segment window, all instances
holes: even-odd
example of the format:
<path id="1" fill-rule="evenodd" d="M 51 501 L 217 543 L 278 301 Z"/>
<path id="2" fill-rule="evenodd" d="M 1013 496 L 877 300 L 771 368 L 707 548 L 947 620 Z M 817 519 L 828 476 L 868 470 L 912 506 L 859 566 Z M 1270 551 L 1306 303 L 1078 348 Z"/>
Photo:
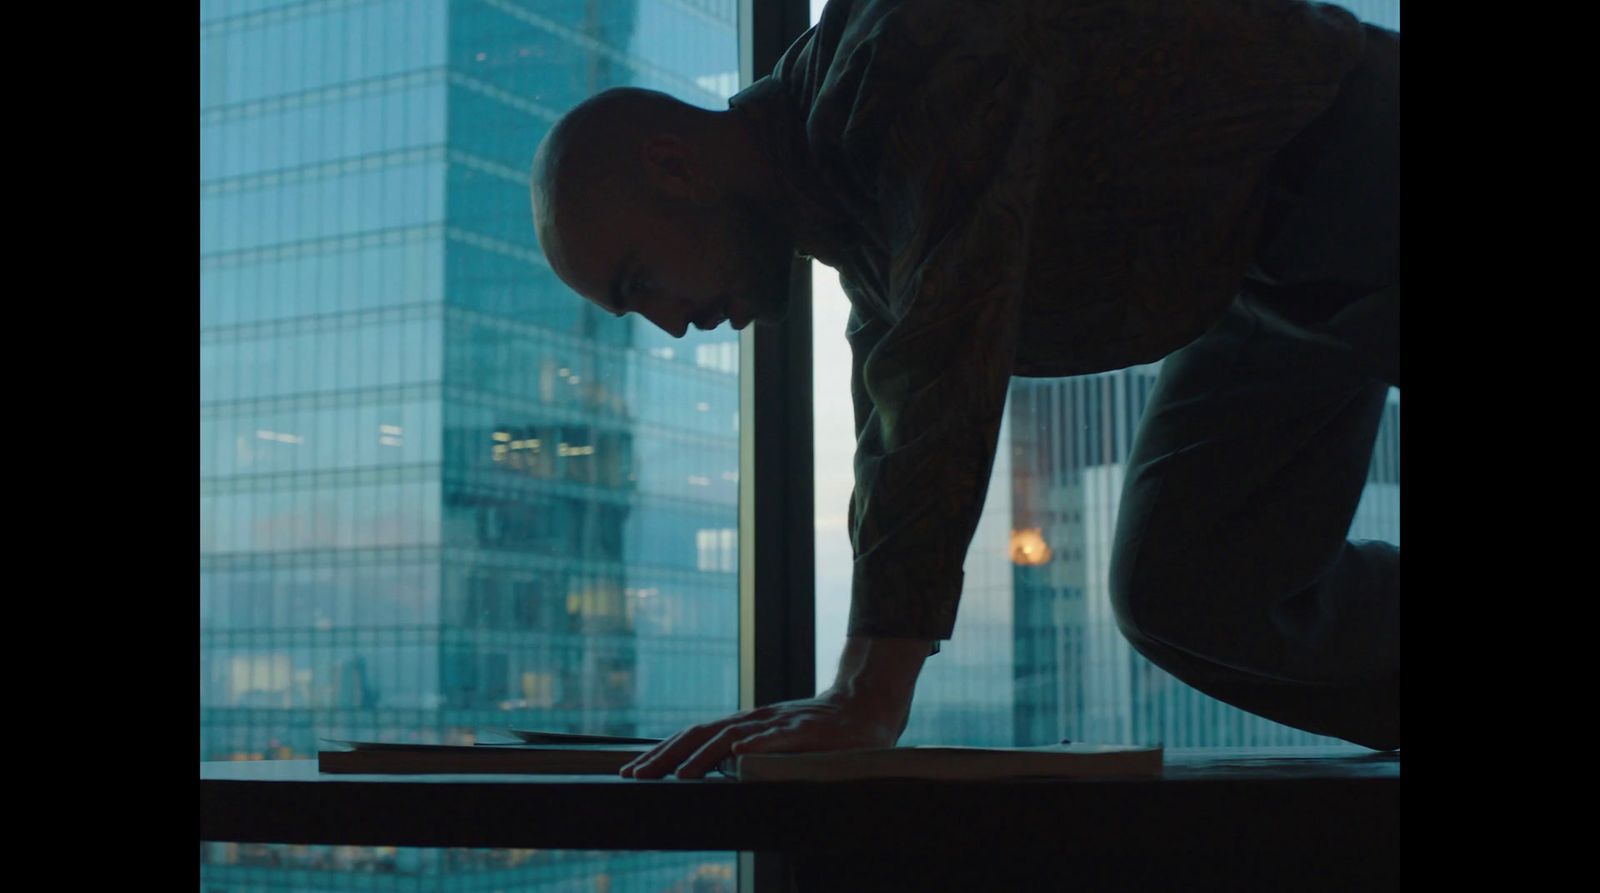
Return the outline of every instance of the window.
<path id="1" fill-rule="evenodd" d="M 615 320 L 573 295 L 547 270 L 532 229 L 525 172 L 554 114 L 611 85 L 650 86 L 704 107 L 723 108 L 739 71 L 737 5 L 729 0 L 607 0 L 586 4 L 393 0 L 347 4 L 220 1 L 201 4 L 201 747 L 203 759 L 312 759 L 319 737 L 460 742 L 487 725 L 662 736 L 737 708 L 738 335 L 726 329 L 671 342 L 637 319 Z M 215 845 L 203 848 L 202 886 L 261 882 L 260 870 L 390 871 L 418 878 L 494 872 L 504 886 L 541 880 L 600 889 L 731 888 L 731 854 L 413 850 Z"/>

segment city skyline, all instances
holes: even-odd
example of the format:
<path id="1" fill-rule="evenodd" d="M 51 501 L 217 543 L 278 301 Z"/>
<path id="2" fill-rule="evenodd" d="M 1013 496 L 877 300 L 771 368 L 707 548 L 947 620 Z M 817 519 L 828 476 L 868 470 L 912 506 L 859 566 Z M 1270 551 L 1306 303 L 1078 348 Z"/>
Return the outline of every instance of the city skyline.
<path id="1" fill-rule="evenodd" d="M 322 737 L 463 741 L 478 728 L 516 721 L 551 729 L 663 735 L 737 709 L 738 337 L 725 329 L 674 340 L 636 316 L 617 321 L 570 294 L 545 265 L 529 221 L 525 175 L 535 145 L 559 112 L 603 88 L 625 84 L 662 90 L 713 109 L 739 88 L 734 0 L 595 0 L 550 4 L 505 0 L 379 0 L 323 3 L 217 0 L 201 3 L 201 585 L 201 759 L 309 758 Z M 1087 612 L 1104 554 L 1056 559 L 1051 572 L 1015 560 L 1033 437 L 1007 416 L 1002 451 L 968 566 L 957 637 L 928 662 L 905 743 L 1021 744 L 1034 727 L 1144 734 L 1132 696 L 1156 685 L 1102 628 L 1080 680 L 1027 664 L 1035 639 L 1059 650 L 1070 625 L 1046 607 L 1071 587 Z M 343 889 L 414 889 L 418 877 L 452 889 L 559 889 L 604 878 L 614 893 L 692 883 L 730 889 L 732 854 L 589 853 L 214 845 L 201 848 L 204 885 L 234 891 L 314 884 Z M 848 387 L 826 377 L 849 367 L 841 318 L 819 323 L 816 398 L 818 687 L 831 683 L 845 616 L 833 580 L 850 566 L 839 487 L 852 465 L 819 439 L 827 428 L 850 431 Z M 1398 541 L 1398 393 L 1380 464 L 1356 524 Z M 1114 518 L 1115 463 L 1096 463 L 1092 484 L 1041 489 L 1048 513 L 1088 515 L 1094 528 Z M 1058 554 L 1079 548 L 1062 520 L 1022 525 Z M 818 314 L 837 312 L 843 296 L 828 293 L 830 270 L 816 269 Z M 1140 703 L 1202 715 L 1202 702 L 1168 694 Z M 1080 687 L 1073 702 L 1093 727 L 1063 712 L 1069 682 Z"/>
<path id="2" fill-rule="evenodd" d="M 620 320 L 573 296 L 545 265 L 530 223 L 526 169 L 540 138 L 563 110 L 618 83 L 648 86 L 706 107 L 721 107 L 737 84 L 737 34 L 733 2 L 590 2 L 560 6 L 501 0 L 374 0 L 362 3 L 202 3 L 201 13 L 201 759 L 312 758 L 321 738 L 465 742 L 483 727 L 518 725 L 552 730 L 657 735 L 737 707 L 738 336 L 714 331 L 675 341 L 636 318 Z M 419 877 L 455 887 L 506 883 L 547 890 L 573 884 L 645 891 L 702 878 L 719 890 L 731 884 L 732 854 L 547 852 L 233 846 L 202 847 L 202 884 L 231 891 L 307 881 L 347 889 L 410 889 Z"/>

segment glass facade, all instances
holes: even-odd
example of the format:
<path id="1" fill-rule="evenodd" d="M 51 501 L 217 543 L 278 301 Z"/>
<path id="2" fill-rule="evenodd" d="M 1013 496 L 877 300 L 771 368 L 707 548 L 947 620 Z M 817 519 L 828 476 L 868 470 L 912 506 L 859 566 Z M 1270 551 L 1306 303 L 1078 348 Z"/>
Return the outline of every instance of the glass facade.
<path id="1" fill-rule="evenodd" d="M 560 113 L 596 91 L 623 84 L 659 89 L 715 109 L 738 88 L 736 0 L 212 0 L 200 3 L 200 759 L 312 758 L 321 737 L 460 742 L 485 725 L 662 736 L 737 708 L 738 356 L 735 332 L 696 332 L 676 341 L 636 317 L 619 321 L 570 295 L 543 263 L 529 218 L 526 171 L 540 138 Z M 1064 381 L 1018 382 L 987 509 L 967 562 L 967 586 L 956 636 L 927 666 L 905 743 L 1035 743 L 1059 732 L 1195 745 L 1314 741 L 1208 700 L 1147 666 L 1108 625 L 1103 582 L 1124 440 L 1141 413 L 1153 366 Z M 732 854 L 304 847 L 204 843 L 200 876 L 204 890 L 721 890 L 733 887 Z M 849 544 L 842 534 L 852 443 L 825 442 L 824 433 L 850 432 L 846 346 L 818 295 L 818 683 L 830 682 L 848 607 Z M 1392 393 L 1355 535 L 1398 541 L 1399 401 Z M 1040 536 L 1066 547 L 1049 573 L 1011 560 L 1017 517 L 1042 494 L 1051 520 Z M 1044 432 L 1070 430 L 1093 446 L 1051 474 Z M 1398 28 L 1398 0 L 1348 4 L 1367 19 Z"/>
<path id="2" fill-rule="evenodd" d="M 487 725 L 658 736 L 737 709 L 738 335 L 697 331 L 675 341 L 636 317 L 620 321 L 573 296 L 546 267 L 532 229 L 526 174 L 538 142 L 561 112 L 608 86 L 661 89 L 699 106 L 721 109 L 738 86 L 736 7 L 732 0 L 341 0 L 226 2 L 201 2 L 200 476 L 201 760 L 313 758 L 319 737 L 460 742 Z M 733 885 L 732 854 L 392 849 L 203 845 L 201 881 L 205 890 L 314 889 L 723 890 Z"/>
<path id="3" fill-rule="evenodd" d="M 1169 747 L 1337 746 L 1345 743 L 1273 723 L 1208 697 L 1171 677 L 1135 652 L 1119 631 L 1111 611 L 1108 581 L 1112 539 L 1128 453 L 1160 363 L 1101 374 L 1061 379 L 1013 379 L 983 516 L 965 560 L 965 584 L 953 638 L 925 663 L 903 744 L 1035 745 L 1074 740 L 1164 744 Z M 852 560 L 845 519 L 852 481 L 853 429 L 849 392 L 849 349 L 843 337 L 849 307 L 833 271 L 817 265 L 814 271 L 817 644 L 818 689 L 830 686 L 846 629 Z M 1391 389 L 1365 488 L 1349 536 L 1399 543 L 1400 391 Z M 1399 0 L 1341 3 L 1367 22 L 1399 29 Z M 813 2 L 813 21 L 822 5 Z"/>

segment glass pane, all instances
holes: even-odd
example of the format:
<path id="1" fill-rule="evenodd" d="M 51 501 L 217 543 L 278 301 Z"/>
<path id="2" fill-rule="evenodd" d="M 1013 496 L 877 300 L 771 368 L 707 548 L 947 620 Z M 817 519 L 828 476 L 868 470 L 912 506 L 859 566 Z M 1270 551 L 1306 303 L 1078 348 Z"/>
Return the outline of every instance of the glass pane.
<path id="1" fill-rule="evenodd" d="M 985 507 L 965 561 L 964 587 L 953 637 L 925 665 L 902 744 L 1037 745 L 1062 740 L 1165 744 L 1169 747 L 1344 745 L 1240 711 L 1183 684 L 1132 649 L 1113 618 L 1108 585 L 1111 549 L 1128 453 L 1162 364 L 1157 364 L 1065 379 L 1013 378 Z M 844 337 L 850 306 L 834 269 L 814 265 L 814 367 L 818 690 L 830 686 L 844 640 L 850 604 L 852 554 L 846 511 L 853 489 L 854 424 L 850 392 L 850 348 Z M 1389 389 L 1367 478 L 1348 536 L 1399 544 L 1399 390 Z M 1399 0 L 1344 3 L 1368 22 L 1398 30 Z M 823 3 L 813 0 L 813 22 Z"/>
<path id="2" fill-rule="evenodd" d="M 548 271 L 532 228 L 525 173 L 552 115 L 609 86 L 645 86 L 717 110 L 738 87 L 736 4 L 722 0 L 614 0 L 551 4 L 381 0 L 362 4 L 244 3 L 202 5 L 201 755 L 202 759 L 314 759 L 319 737 L 457 742 L 490 725 L 659 737 L 737 709 L 738 338 L 733 331 L 695 332 L 680 341 L 584 304 Z M 376 872 L 423 878 L 425 888 L 732 890 L 733 854 L 202 846 L 202 887 L 219 889 L 371 886 Z"/>

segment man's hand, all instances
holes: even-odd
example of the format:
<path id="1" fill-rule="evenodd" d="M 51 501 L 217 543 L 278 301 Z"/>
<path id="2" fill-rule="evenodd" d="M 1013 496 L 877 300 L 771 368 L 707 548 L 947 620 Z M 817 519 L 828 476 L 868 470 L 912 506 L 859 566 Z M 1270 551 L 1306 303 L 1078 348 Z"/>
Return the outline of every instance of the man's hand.
<path id="1" fill-rule="evenodd" d="M 621 777 L 650 779 L 672 774 L 684 779 L 701 778 L 727 756 L 763 752 L 800 752 L 894 746 L 907 725 L 916 679 L 931 644 L 926 640 L 877 640 L 848 638 L 835 685 L 813 698 L 774 703 L 685 729 L 621 768 Z"/>
<path id="2" fill-rule="evenodd" d="M 813 698 L 774 703 L 685 729 L 621 768 L 622 777 L 645 779 L 660 778 L 670 773 L 685 779 L 702 777 L 728 755 L 765 752 L 794 752 L 894 746 L 905 726 L 905 712 L 888 700 L 850 696 L 831 689 Z"/>

